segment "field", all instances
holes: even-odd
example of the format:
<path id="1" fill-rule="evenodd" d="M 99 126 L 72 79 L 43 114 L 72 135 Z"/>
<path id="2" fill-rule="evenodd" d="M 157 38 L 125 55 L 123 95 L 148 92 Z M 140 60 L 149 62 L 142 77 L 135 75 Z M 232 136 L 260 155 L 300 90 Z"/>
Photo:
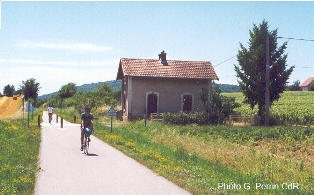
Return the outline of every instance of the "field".
<path id="1" fill-rule="evenodd" d="M 300 91 L 296 92 L 287 91 L 282 94 L 280 99 L 274 102 L 270 109 L 270 113 L 272 117 L 273 117 L 281 124 L 305 125 L 314 125 L 314 92 L 311 91 L 305 92 Z M 248 104 L 243 104 L 244 97 L 242 93 L 238 92 L 239 93 L 223 93 L 222 95 L 229 97 L 235 97 L 237 102 L 241 104 L 241 107 L 235 109 L 239 114 L 244 115 L 253 115 L 257 113 L 257 106 L 252 110 Z"/>
<path id="2" fill-rule="evenodd" d="M 21 98 L 22 100 L 21 96 L 17 97 L 17 100 L 13 100 L 13 97 L 9 97 L 3 96 L 5 97 L 0 97 L 0 119 L 9 118 L 15 118 L 22 117 L 22 113 L 21 106 L 22 105 Z"/>

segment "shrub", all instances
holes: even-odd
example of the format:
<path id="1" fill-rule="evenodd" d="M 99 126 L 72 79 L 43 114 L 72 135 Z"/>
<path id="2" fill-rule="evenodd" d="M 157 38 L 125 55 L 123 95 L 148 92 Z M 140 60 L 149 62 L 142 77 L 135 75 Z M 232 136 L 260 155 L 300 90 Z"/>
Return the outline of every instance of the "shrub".
<path id="1" fill-rule="evenodd" d="M 203 112 L 194 114 L 190 113 L 181 112 L 177 113 L 165 113 L 163 116 L 163 121 L 166 123 L 174 124 L 179 125 L 196 124 L 203 124 L 207 123 L 206 117 Z"/>
<path id="2" fill-rule="evenodd" d="M 241 105 L 234 100 L 236 99 L 232 97 L 228 97 L 221 95 L 221 91 L 217 85 L 214 90 L 211 91 L 211 94 L 207 88 L 203 88 L 200 92 L 199 97 L 202 101 L 208 117 L 208 122 L 211 124 L 221 124 L 228 120 L 229 115 L 234 113 L 234 109 L 240 106 Z"/>
<path id="3" fill-rule="evenodd" d="M 260 124 L 264 124 L 265 122 L 265 115 L 259 116 L 257 114 L 253 116 L 253 125 L 255 126 L 259 126 Z M 278 119 L 274 116 L 270 115 L 269 118 L 269 126 L 273 126 L 282 125 L 284 124 Z"/>

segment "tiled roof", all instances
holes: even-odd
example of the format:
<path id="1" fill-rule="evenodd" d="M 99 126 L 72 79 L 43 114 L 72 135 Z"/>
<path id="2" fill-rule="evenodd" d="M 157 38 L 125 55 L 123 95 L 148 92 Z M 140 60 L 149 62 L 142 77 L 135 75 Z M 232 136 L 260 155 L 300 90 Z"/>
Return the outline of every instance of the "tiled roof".
<path id="1" fill-rule="evenodd" d="M 186 78 L 202 78 L 215 80 L 219 79 L 215 72 L 211 62 L 201 61 L 187 61 L 171 60 L 167 60 L 167 65 L 164 65 L 160 60 L 148 59 L 140 59 L 120 58 L 119 71 L 117 75 L 117 79 L 121 79 L 120 77 L 123 75 L 135 76 L 152 77 L 163 77 Z"/>
<path id="2" fill-rule="evenodd" d="M 311 77 L 309 78 L 304 82 L 299 86 L 301 87 L 305 87 L 309 85 L 313 80 L 314 82 L 314 77 Z"/>

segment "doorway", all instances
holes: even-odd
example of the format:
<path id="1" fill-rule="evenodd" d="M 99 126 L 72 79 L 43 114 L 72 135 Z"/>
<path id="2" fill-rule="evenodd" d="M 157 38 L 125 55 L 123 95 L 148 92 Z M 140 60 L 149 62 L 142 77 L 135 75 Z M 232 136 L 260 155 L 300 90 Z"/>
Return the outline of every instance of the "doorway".
<path id="1" fill-rule="evenodd" d="M 150 117 L 151 113 L 157 113 L 158 111 L 158 95 L 155 93 L 149 93 L 151 94 L 147 94 L 147 117 Z"/>

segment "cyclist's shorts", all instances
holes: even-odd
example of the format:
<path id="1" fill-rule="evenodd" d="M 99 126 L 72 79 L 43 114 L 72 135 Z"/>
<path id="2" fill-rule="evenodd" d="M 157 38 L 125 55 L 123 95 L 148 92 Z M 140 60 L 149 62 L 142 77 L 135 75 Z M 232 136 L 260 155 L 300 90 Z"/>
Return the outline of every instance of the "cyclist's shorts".
<path id="1" fill-rule="evenodd" d="M 82 133 L 84 134 L 91 135 L 93 133 L 93 129 L 88 128 L 84 128 Z"/>

